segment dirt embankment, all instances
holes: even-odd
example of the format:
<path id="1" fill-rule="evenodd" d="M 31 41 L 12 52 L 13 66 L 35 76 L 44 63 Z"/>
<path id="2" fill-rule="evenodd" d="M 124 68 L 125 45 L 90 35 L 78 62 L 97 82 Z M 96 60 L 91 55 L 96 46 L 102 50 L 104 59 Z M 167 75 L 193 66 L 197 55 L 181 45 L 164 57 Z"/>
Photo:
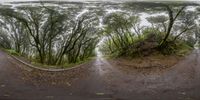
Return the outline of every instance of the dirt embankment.
<path id="1" fill-rule="evenodd" d="M 158 54 L 156 55 L 152 55 L 144 57 L 130 58 L 119 58 L 111 60 L 112 65 L 113 64 L 121 70 L 123 71 L 130 72 L 138 70 L 136 71 L 142 71 L 146 70 L 151 71 L 156 71 L 156 70 L 160 71 L 175 65 L 176 64 L 183 59 L 184 59 L 184 57 L 175 55 L 169 55 L 165 56 L 165 55 Z"/>

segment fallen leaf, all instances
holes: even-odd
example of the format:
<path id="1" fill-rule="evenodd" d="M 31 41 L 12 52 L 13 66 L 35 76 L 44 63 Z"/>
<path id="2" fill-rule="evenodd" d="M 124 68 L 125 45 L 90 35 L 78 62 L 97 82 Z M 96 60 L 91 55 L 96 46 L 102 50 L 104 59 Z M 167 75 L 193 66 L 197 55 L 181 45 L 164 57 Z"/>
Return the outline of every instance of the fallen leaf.
<path id="1" fill-rule="evenodd" d="M 11 95 L 8 94 L 4 94 L 5 97 L 9 97 Z"/>
<path id="2" fill-rule="evenodd" d="M 1 85 L 1 87 L 5 87 L 5 85 Z"/>
<path id="3" fill-rule="evenodd" d="M 47 98 L 51 98 L 51 99 L 55 96 L 46 96 Z"/>
<path id="4" fill-rule="evenodd" d="M 96 93 L 96 95 L 101 95 L 99 96 L 106 94 L 104 93 Z"/>
<path id="5" fill-rule="evenodd" d="M 54 82 L 52 82 L 52 85 L 56 85 L 56 83 Z"/>
<path id="6" fill-rule="evenodd" d="M 71 85 L 68 81 L 67 84 L 68 86 L 72 86 Z"/>

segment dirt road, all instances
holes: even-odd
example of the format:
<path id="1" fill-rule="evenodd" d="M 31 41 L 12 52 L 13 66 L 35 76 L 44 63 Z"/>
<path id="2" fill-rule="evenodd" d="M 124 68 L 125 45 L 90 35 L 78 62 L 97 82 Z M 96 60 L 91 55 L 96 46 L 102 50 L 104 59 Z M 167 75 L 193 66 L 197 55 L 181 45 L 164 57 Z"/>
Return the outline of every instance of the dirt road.
<path id="1" fill-rule="evenodd" d="M 0 50 L 0 100 L 200 100 L 200 52 L 198 49 L 191 53 L 191 54 L 174 66 L 166 69 L 161 72 L 145 73 L 147 72 L 134 71 L 127 73 L 118 69 L 117 65 L 115 65 L 104 59 L 101 56 L 87 64 L 83 65 L 83 69 L 78 69 L 81 71 L 73 71 L 73 77 L 68 71 L 52 73 L 43 71 L 34 71 L 34 69 L 28 68 L 16 61 L 5 53 Z M 68 78 L 69 75 L 72 78 Z"/>

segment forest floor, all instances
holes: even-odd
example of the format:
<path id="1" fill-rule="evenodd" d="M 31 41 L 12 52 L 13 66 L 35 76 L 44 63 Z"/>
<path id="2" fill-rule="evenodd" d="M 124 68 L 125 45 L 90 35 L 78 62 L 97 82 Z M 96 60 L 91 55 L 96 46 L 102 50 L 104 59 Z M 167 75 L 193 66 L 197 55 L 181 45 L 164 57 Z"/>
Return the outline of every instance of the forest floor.
<path id="1" fill-rule="evenodd" d="M 180 61 L 184 59 L 184 57 L 183 56 L 173 55 L 167 55 L 157 54 L 153 54 L 155 55 L 151 55 L 142 57 L 133 57 L 135 58 L 125 57 L 117 58 L 109 60 L 109 63 L 111 63 L 113 67 L 114 66 L 121 70 L 122 71 L 126 72 L 127 73 L 133 73 L 133 71 L 138 71 L 151 72 L 155 73 L 155 71 L 160 72 L 161 72 L 175 65 Z"/>
<path id="2" fill-rule="evenodd" d="M 199 100 L 200 98 L 200 50 L 194 50 L 191 54 L 185 57 L 165 56 L 158 57 L 142 58 L 131 60 L 117 59 L 111 60 L 107 60 L 102 57 L 99 57 L 92 61 L 83 65 L 78 68 L 72 70 L 57 72 L 53 72 L 43 71 L 31 68 L 24 65 L 14 59 L 4 52 L 0 51 L 0 100 Z M 136 65 L 140 65 L 139 67 Z"/>

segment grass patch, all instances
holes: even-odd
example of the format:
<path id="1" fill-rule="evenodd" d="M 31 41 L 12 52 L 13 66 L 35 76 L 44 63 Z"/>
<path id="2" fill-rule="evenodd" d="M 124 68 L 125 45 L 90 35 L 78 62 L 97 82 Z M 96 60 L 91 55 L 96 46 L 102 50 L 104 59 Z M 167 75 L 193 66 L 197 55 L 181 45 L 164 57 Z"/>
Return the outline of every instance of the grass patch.
<path id="1" fill-rule="evenodd" d="M 71 64 L 67 63 L 66 63 L 62 65 L 55 66 L 44 64 L 38 63 L 32 60 L 31 63 L 32 65 L 42 68 L 52 68 L 56 69 L 63 68 L 70 68 L 81 64 L 86 63 L 94 59 L 95 59 L 95 57 L 91 57 L 82 61 L 79 61 L 75 63 L 69 63 Z M 15 51 L 16 50 L 8 49 L 0 48 L 1 50 L 9 54 L 10 55 L 19 56 L 17 57 L 21 56 L 23 56 Z"/>
<path id="2" fill-rule="evenodd" d="M 21 55 L 14 50 L 12 49 L 2 49 L 2 48 L 0 49 L 11 55 L 18 56 L 19 56 Z"/>
<path id="3" fill-rule="evenodd" d="M 71 68 L 81 64 L 86 63 L 94 59 L 94 57 L 91 57 L 83 61 L 79 61 L 75 63 L 69 63 L 71 64 L 67 63 L 66 63 L 62 65 L 59 65 L 55 66 L 57 65 L 53 66 L 45 64 L 43 64 L 35 62 L 31 62 L 32 65 L 42 68 L 52 68 L 56 69 L 65 68 Z"/>
<path id="4" fill-rule="evenodd" d="M 75 63 L 71 63 L 69 64 L 70 63 L 65 63 L 62 68 L 69 68 L 82 64 L 90 61 L 94 59 L 95 59 L 95 57 L 91 57 L 82 61 L 79 61 Z"/>
<path id="5" fill-rule="evenodd" d="M 190 52 L 193 48 L 185 43 L 179 43 L 181 44 L 177 45 L 177 48 L 175 52 L 176 52 L 176 55 L 180 56 L 184 56 L 190 53 Z"/>

